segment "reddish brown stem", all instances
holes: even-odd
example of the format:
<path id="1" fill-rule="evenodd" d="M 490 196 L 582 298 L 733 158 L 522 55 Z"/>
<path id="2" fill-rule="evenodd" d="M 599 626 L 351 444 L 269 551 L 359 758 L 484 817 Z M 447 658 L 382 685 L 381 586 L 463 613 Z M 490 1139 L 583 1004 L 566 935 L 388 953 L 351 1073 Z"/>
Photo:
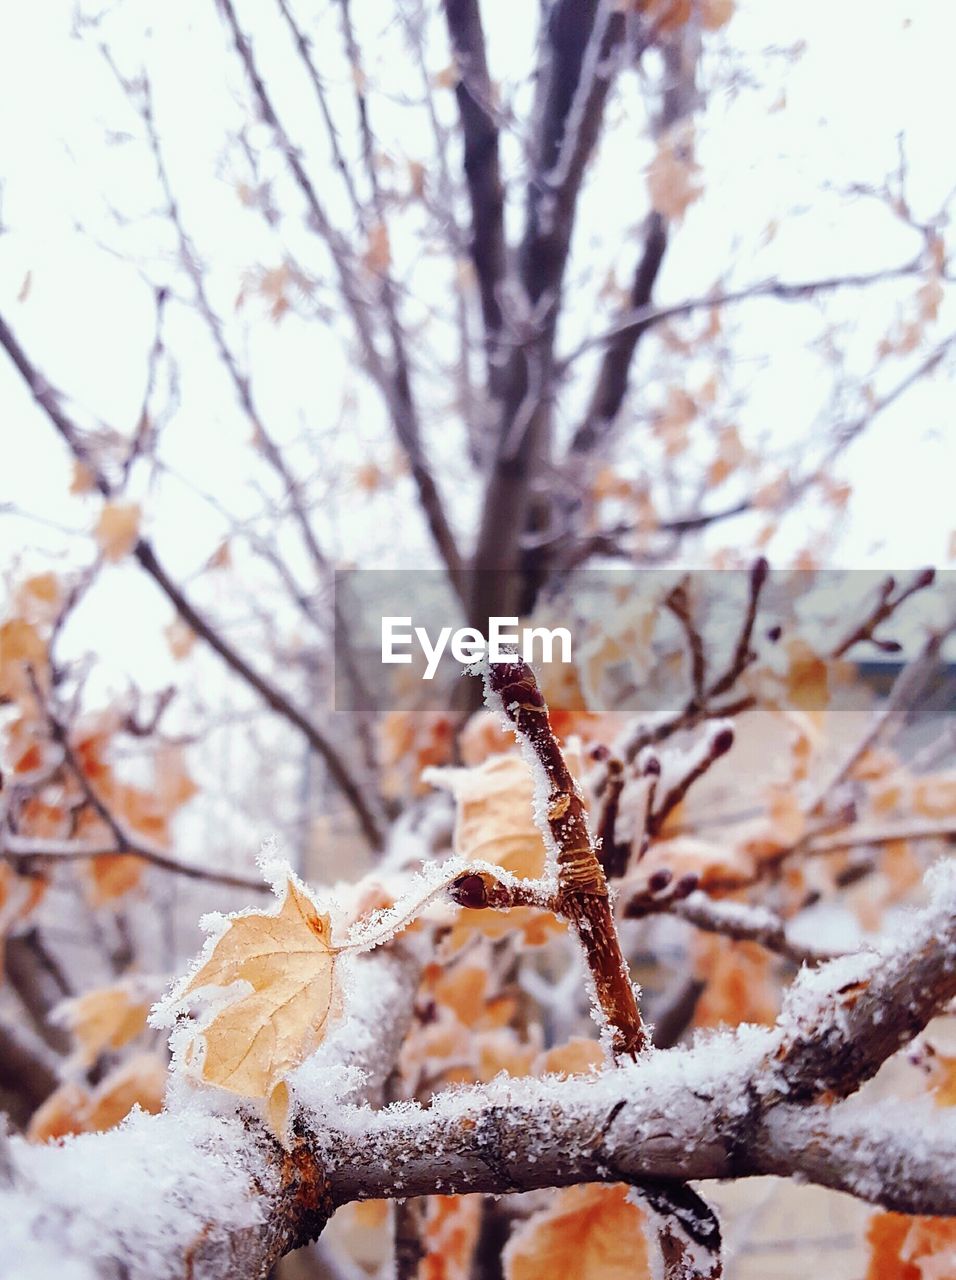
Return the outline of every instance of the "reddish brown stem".
<path id="1" fill-rule="evenodd" d="M 557 907 L 573 924 L 585 953 L 599 1002 L 612 1033 L 612 1044 L 615 1057 L 635 1057 L 649 1045 L 649 1037 L 640 1013 L 620 944 L 609 900 L 606 879 L 590 833 L 585 807 L 550 723 L 547 705 L 530 667 L 524 661 L 490 664 L 486 678 L 488 690 L 501 699 L 502 708 L 519 738 L 529 745 L 548 783 L 547 825 L 557 851 L 559 879 Z"/>

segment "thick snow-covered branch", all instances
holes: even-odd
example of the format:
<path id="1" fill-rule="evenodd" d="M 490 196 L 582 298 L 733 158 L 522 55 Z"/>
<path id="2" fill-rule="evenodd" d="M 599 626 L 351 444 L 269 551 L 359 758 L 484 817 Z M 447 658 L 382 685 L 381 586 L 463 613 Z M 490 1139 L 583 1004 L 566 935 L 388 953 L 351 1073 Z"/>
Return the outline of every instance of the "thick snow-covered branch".
<path id="1" fill-rule="evenodd" d="M 11 1138 L 0 1161 L 0 1219 L 5 1225 L 6 1247 L 0 1256 L 0 1278 L 39 1280 L 164 1280 L 176 1277 L 209 1280 L 265 1275 L 279 1256 L 320 1233 L 332 1209 L 329 1180 L 313 1146 L 296 1135 L 285 1151 L 251 1111 L 236 1108 L 234 1097 L 195 1090 L 174 1079 L 165 1111 L 156 1117 L 137 1112 L 117 1130 L 75 1137 L 59 1145 L 35 1146 Z M 368 1109 L 381 1103 L 386 1082 L 408 1028 L 421 965 L 414 951 L 397 945 L 361 957 L 361 1004 L 330 1035 L 304 1069 L 313 1076 L 325 1075 L 336 1108 Z M 359 1151 L 353 1154 L 358 1164 L 367 1157 Z"/>
<path id="2" fill-rule="evenodd" d="M 317 1232 L 334 1206 L 354 1199 L 473 1192 L 511 1192 L 588 1182 L 706 1179 L 768 1174 L 794 1175 L 906 1212 L 956 1215 L 956 1185 L 941 1175 L 956 1154 L 956 1121 L 937 1112 L 881 1106 L 879 1113 L 847 1103 L 831 1107 L 765 1106 L 753 1086 L 777 1033 L 752 1029 L 709 1039 L 694 1049 L 662 1053 L 595 1078 L 503 1080 L 438 1096 L 430 1108 L 401 1103 L 380 1111 L 349 1103 L 309 1117 L 299 1146 L 286 1154 L 250 1122 L 189 1109 L 153 1117 L 138 1115 L 117 1132 L 81 1137 L 61 1148 L 11 1144 L 14 1184 L 0 1191 L 5 1219 L 16 1224 L 0 1274 L 42 1278 L 69 1265 L 77 1277 L 113 1277 L 121 1257 L 131 1278 L 255 1276 L 277 1256 Z"/>
<path id="3" fill-rule="evenodd" d="M 847 1096 L 873 1075 L 887 1058 L 911 1040 L 956 993 L 956 871 L 951 863 L 940 863 L 928 876 L 932 901 L 923 911 L 910 913 L 903 926 L 878 947 L 840 958 L 813 970 L 805 970 L 787 992 L 779 1024 L 783 1035 L 775 1069 L 781 1091 L 791 1102 L 829 1095 Z"/>
<path id="4" fill-rule="evenodd" d="M 40 1148 L 12 1138 L 0 1153 L 0 1215 L 8 1225 L 0 1276 L 87 1280 L 262 1275 L 279 1255 L 316 1235 L 335 1206 L 357 1199 L 471 1192 L 503 1193 L 587 1182 L 669 1183 L 770 1174 L 795 1176 L 905 1212 L 956 1215 L 956 1185 L 945 1175 L 956 1155 L 956 1119 L 928 1106 L 881 1104 L 876 1112 L 861 1099 L 824 1106 L 816 1098 L 852 1092 L 956 993 L 956 872 L 945 866 L 931 876 L 931 902 L 878 947 L 801 972 L 774 1028 L 747 1027 L 706 1036 L 689 1048 L 647 1054 L 593 1076 L 508 1079 L 439 1093 L 428 1106 L 406 1101 L 381 1108 L 383 1089 L 411 1016 L 420 963 L 408 944 L 396 944 L 356 957 L 355 1000 L 347 1016 L 291 1078 L 297 1110 L 290 1147 L 282 1149 L 252 1113 L 176 1080 L 167 1112 L 154 1117 L 136 1114 L 117 1130 Z"/>

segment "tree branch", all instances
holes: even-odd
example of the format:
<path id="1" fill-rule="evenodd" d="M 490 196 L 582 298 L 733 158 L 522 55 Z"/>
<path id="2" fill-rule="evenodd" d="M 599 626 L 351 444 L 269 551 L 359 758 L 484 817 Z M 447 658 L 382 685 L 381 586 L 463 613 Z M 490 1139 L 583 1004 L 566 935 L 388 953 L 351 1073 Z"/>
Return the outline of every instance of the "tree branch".
<path id="1" fill-rule="evenodd" d="M 797 301 L 844 289 L 864 289 L 873 285 L 919 275 L 928 269 L 924 254 L 897 266 L 867 273 L 838 275 L 793 282 L 765 280 L 734 290 L 684 299 L 677 303 L 657 306 L 650 303 L 636 308 L 605 329 L 584 339 L 579 345 L 560 359 L 559 368 L 562 373 L 574 362 L 588 352 L 612 342 L 635 329 L 643 331 L 665 321 L 690 315 L 698 311 L 728 306 L 759 299 L 771 299 L 784 302 Z"/>
<path id="2" fill-rule="evenodd" d="M 650 1044 L 638 1007 L 627 964 L 622 953 L 609 900 L 606 878 L 590 833 L 585 806 L 550 724 L 547 706 L 530 666 L 518 661 L 488 665 L 486 679 L 486 696 L 510 722 L 520 743 L 528 752 L 536 778 L 540 804 L 546 802 L 547 841 L 556 851 L 558 882 L 557 909 L 573 923 L 587 960 L 599 1003 L 611 1035 L 615 1057 L 636 1057 Z"/>
<path id="3" fill-rule="evenodd" d="M 271 128 L 280 151 L 304 199 L 314 227 L 328 247 L 346 308 L 354 323 L 364 363 L 382 393 L 395 434 L 408 457 L 411 474 L 417 486 L 420 504 L 432 537 L 451 580 L 460 596 L 464 590 L 463 567 L 457 544 L 422 446 L 419 418 L 412 398 L 409 378 L 401 344 L 396 346 L 396 323 L 389 328 L 397 363 L 394 372 L 388 370 L 376 346 L 369 307 L 353 271 L 350 249 L 332 223 L 300 156 L 279 118 L 255 60 L 249 38 L 241 29 L 231 0 L 215 0 L 227 23 L 254 99 L 263 120 Z"/>
<path id="4" fill-rule="evenodd" d="M 504 227 L 504 199 L 498 152 L 498 129 L 492 105 L 493 93 L 487 64 L 484 34 L 478 0 L 444 0 L 445 17 L 459 72 L 456 94 L 464 149 L 464 168 L 472 215 L 471 255 L 477 277 L 485 334 L 489 387 L 494 400 L 500 392 L 500 359 L 497 346 L 502 325 L 500 291 L 506 275 L 506 247 Z"/>
<path id="5" fill-rule="evenodd" d="M 817 964 L 832 958 L 832 954 L 799 944 L 788 934 L 785 920 L 766 908 L 749 904 L 712 899 L 703 891 L 696 891 L 686 898 L 670 902 L 665 910 L 702 930 L 722 935 L 735 940 L 753 941 L 799 966 L 803 964 Z"/>
<path id="6" fill-rule="evenodd" d="M 946 1174 L 956 1158 L 956 1117 L 931 1107 L 817 1105 L 817 1096 L 852 1092 L 949 1000 L 956 989 L 956 876 L 950 868 L 935 872 L 929 907 L 913 915 L 907 928 L 870 950 L 803 972 L 791 989 L 776 1027 L 711 1034 L 689 1049 L 654 1053 L 591 1077 L 501 1079 L 436 1095 L 427 1106 L 404 1102 L 374 1111 L 410 1017 L 421 961 L 395 944 L 363 956 L 362 994 L 319 1051 L 323 1063 L 307 1078 L 326 1080 L 326 1065 L 361 1067 L 367 1082 L 352 1093 L 309 1089 L 294 1114 L 294 1141 L 283 1151 L 248 1114 L 215 1115 L 179 1090 L 167 1114 L 134 1117 L 121 1128 L 59 1146 L 34 1147 L 13 1139 L 7 1147 L 0 1208 L 17 1219 L 21 1253 L 36 1272 L 81 1260 L 96 1278 L 137 1280 L 188 1275 L 197 1280 L 264 1274 L 278 1256 L 315 1236 L 336 1206 L 357 1199 L 477 1192 L 498 1194 L 590 1182 L 654 1183 L 669 1205 L 685 1180 L 768 1175 L 797 1176 L 908 1213 L 956 1215 L 956 1185 Z M 90 1191 L 90 1168 L 107 1164 L 113 1175 Z"/>
<path id="7" fill-rule="evenodd" d="M 522 584 L 517 580 L 522 536 L 530 527 L 530 482 L 535 467 L 548 452 L 550 401 L 553 378 L 553 349 L 564 277 L 584 170 L 596 144 L 625 29 L 625 15 L 606 1 L 585 4 L 584 0 L 557 0 L 545 14 L 534 117 L 536 126 L 524 232 L 517 256 L 517 293 L 522 314 L 505 319 L 517 325 L 518 340 L 512 344 L 502 372 L 500 409 L 494 457 L 484 496 L 472 578 L 469 613 L 472 625 L 484 630 L 489 616 L 515 613 Z"/>
<path id="8" fill-rule="evenodd" d="M 257 693 L 270 708 L 295 726 L 326 762 L 330 775 L 353 810 L 363 833 L 372 847 L 380 846 L 381 836 L 377 820 L 366 798 L 340 754 L 315 723 L 300 710 L 290 698 L 248 662 L 198 610 L 165 570 L 148 539 L 140 538 L 132 549 L 133 556 L 169 599 L 184 622 L 220 656 L 229 668 Z M 57 392 L 43 378 L 22 349 L 4 319 L 0 315 L 0 341 L 38 403 L 78 460 L 88 469 L 99 492 L 106 498 L 112 497 L 112 486 L 84 443 L 81 431 L 62 410 Z"/>

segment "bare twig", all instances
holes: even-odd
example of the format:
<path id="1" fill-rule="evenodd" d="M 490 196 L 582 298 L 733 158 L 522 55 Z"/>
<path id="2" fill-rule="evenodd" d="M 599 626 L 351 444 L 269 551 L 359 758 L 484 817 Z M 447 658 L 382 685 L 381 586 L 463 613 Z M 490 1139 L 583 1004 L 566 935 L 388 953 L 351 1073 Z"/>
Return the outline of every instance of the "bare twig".
<path id="1" fill-rule="evenodd" d="M 802 945 L 789 936 L 784 920 L 764 907 L 741 903 L 716 900 L 699 890 L 684 899 L 671 904 L 667 909 L 673 914 L 689 922 L 699 929 L 738 940 L 755 942 L 796 964 L 817 964 L 833 958 L 833 953 Z"/>
<path id="2" fill-rule="evenodd" d="M 502 325 L 501 290 L 506 274 L 506 248 L 504 228 L 504 199 L 498 155 L 498 127 L 492 107 L 493 93 L 487 64 L 484 34 L 478 0 L 445 0 L 444 7 L 448 29 L 459 72 L 456 94 L 463 139 L 465 173 L 471 206 L 472 224 L 471 254 L 479 287 L 488 362 L 488 383 L 493 399 L 501 392 L 501 362 L 497 348 Z"/>
<path id="3" fill-rule="evenodd" d="M 616 1057 L 636 1057 L 649 1043 L 620 945 L 609 901 L 606 880 L 589 829 L 586 811 L 578 789 L 570 773 L 550 723 L 547 706 L 529 665 L 517 661 L 490 665 L 486 677 L 487 692 L 512 725 L 518 740 L 528 748 L 547 788 L 547 837 L 557 851 L 558 908 L 574 925 L 588 961 L 598 999 L 611 1032 Z"/>
<path id="4" fill-rule="evenodd" d="M 381 839 L 378 823 L 365 795 L 354 779 L 344 759 L 320 729 L 290 698 L 250 664 L 194 605 L 165 569 L 148 540 L 140 537 L 133 549 L 132 555 L 173 604 L 183 621 L 217 653 L 231 670 L 256 692 L 270 708 L 297 728 L 326 762 L 330 775 L 353 810 L 364 834 L 373 847 L 378 847 Z M 84 442 L 83 433 L 62 409 L 59 396 L 28 358 L 4 320 L 0 316 L 0 341 L 38 403 L 69 447 L 74 456 L 89 472 L 97 489 L 106 499 L 112 496 L 114 489 Z"/>
<path id="5" fill-rule="evenodd" d="M 929 587 L 935 581 L 935 571 L 930 568 L 919 572 L 908 586 L 897 589 L 897 583 L 892 575 L 888 576 L 881 586 L 878 599 L 869 615 L 848 633 L 831 651 L 831 657 L 835 659 L 843 657 L 854 645 L 866 641 L 885 652 L 899 652 L 899 646 L 896 642 L 883 640 L 875 635 L 876 628 L 893 615 L 904 602 L 916 593 Z"/>
<path id="6" fill-rule="evenodd" d="M 677 303 L 658 306 L 647 304 L 631 311 L 606 329 L 585 339 L 560 360 L 560 371 L 589 351 L 606 344 L 634 329 L 644 329 L 667 320 L 689 315 L 700 310 L 708 310 L 763 298 L 785 301 L 801 300 L 838 290 L 863 288 L 897 279 L 920 275 L 927 270 L 927 263 L 922 253 L 906 263 L 874 272 L 823 277 L 797 282 L 763 281 L 735 290 L 686 299 Z"/>
<path id="7" fill-rule="evenodd" d="M 626 758 L 632 762 L 642 750 L 665 740 L 681 730 L 692 728 L 707 720 L 737 715 L 755 705 L 756 699 L 748 694 L 729 703 L 715 705 L 714 700 L 730 692 L 755 658 L 751 642 L 761 594 L 769 573 L 769 565 L 765 558 L 759 557 L 751 567 L 748 586 L 748 599 L 735 647 L 726 667 L 710 684 L 706 685 L 706 657 L 701 636 L 690 614 L 686 592 L 668 600 L 668 605 L 677 615 L 685 632 L 692 659 L 692 694 L 682 709 L 672 716 L 648 728 L 639 727 L 626 744 Z"/>
<path id="8" fill-rule="evenodd" d="M 397 363 L 393 373 L 388 369 L 376 345 L 371 314 L 361 286 L 355 272 L 350 248 L 333 224 L 304 165 L 302 158 L 279 118 L 253 54 L 251 43 L 239 23 L 232 0 L 215 0 L 227 24 L 258 110 L 273 132 L 276 143 L 304 199 L 314 227 L 328 248 L 340 287 L 342 299 L 354 325 L 364 363 L 383 396 L 395 434 L 408 457 L 411 474 L 417 486 L 420 504 L 431 534 L 452 583 L 460 595 L 464 588 L 462 560 L 447 515 L 423 448 L 417 412 L 411 394 L 407 365 L 399 358 L 399 348 L 395 348 Z M 389 332 L 394 346 L 397 331 L 392 327 Z"/>

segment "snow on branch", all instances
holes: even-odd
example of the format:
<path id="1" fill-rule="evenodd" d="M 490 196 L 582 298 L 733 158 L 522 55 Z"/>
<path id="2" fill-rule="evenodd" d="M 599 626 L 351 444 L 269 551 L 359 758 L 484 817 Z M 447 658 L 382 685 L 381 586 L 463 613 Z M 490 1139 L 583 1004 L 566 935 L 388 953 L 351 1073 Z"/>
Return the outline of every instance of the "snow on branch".
<path id="1" fill-rule="evenodd" d="M 787 993 L 778 1023 L 782 1036 L 775 1072 L 782 1092 L 794 1101 L 830 1095 L 847 1096 L 873 1075 L 887 1058 L 918 1034 L 928 1022 L 956 993 L 956 867 L 943 861 L 926 876 L 932 899 L 924 910 L 910 913 L 895 932 L 874 949 L 842 957 L 814 970 L 804 970 Z"/>
<path id="2" fill-rule="evenodd" d="M 0 1160 L 0 1206 L 13 1231 L 0 1262 L 0 1276 L 114 1277 L 121 1257 L 129 1280 L 262 1274 L 279 1255 L 316 1235 L 335 1206 L 357 1199 L 478 1191 L 500 1193 L 588 1182 L 666 1183 L 768 1174 L 797 1176 L 905 1212 L 956 1215 L 956 1186 L 944 1175 L 956 1154 L 956 1121 L 937 1110 L 881 1104 L 878 1113 L 861 1101 L 821 1107 L 813 1098 L 850 1093 L 956 993 L 956 871 L 942 866 L 930 876 L 930 902 L 877 947 L 806 970 L 791 989 L 777 1026 L 704 1035 L 690 1048 L 653 1053 L 590 1076 L 507 1079 L 442 1092 L 427 1105 L 404 1101 L 380 1108 L 382 1089 L 411 1016 L 421 957 L 399 942 L 360 956 L 362 1000 L 295 1075 L 293 1137 L 284 1149 L 245 1108 L 209 1090 L 175 1084 L 162 1116 L 135 1114 L 116 1130 L 42 1148 L 7 1139 Z"/>

